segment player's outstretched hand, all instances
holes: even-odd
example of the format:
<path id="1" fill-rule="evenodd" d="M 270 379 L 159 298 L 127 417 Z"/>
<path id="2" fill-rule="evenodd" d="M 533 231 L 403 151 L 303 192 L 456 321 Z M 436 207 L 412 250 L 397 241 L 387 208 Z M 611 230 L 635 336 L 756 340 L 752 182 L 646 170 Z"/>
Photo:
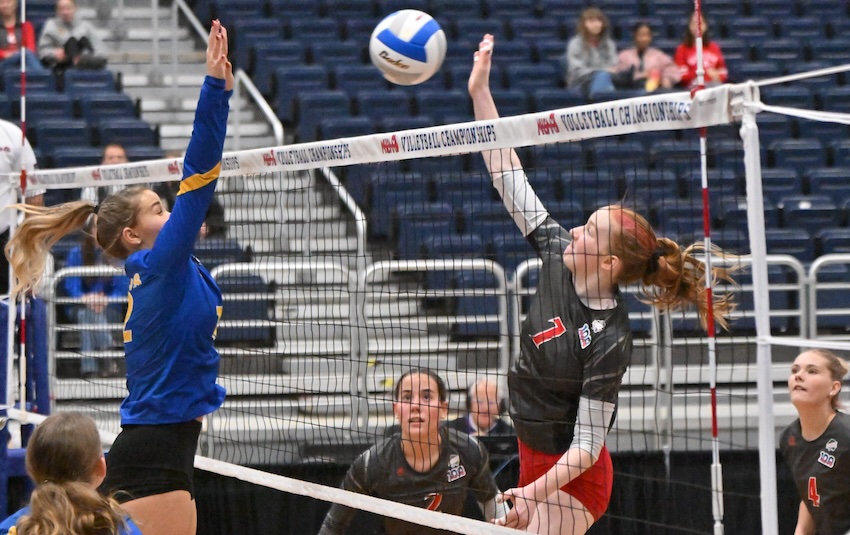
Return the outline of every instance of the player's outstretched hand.
<path id="1" fill-rule="evenodd" d="M 528 494 L 532 494 L 530 485 L 526 487 L 516 488 L 509 489 L 500 495 L 501 501 L 511 501 L 513 506 L 504 517 L 495 519 L 491 522 L 495 524 L 519 530 L 525 530 L 530 523 L 535 512 L 536 502 L 533 495 L 526 496 L 526 489 L 528 489 Z"/>
<path id="2" fill-rule="evenodd" d="M 227 30 L 218 20 L 214 20 L 211 26 L 206 53 L 207 74 L 213 77 L 225 80 L 225 89 L 229 91 L 233 89 L 233 77 L 232 66 L 228 59 L 228 47 Z"/>
<path id="3" fill-rule="evenodd" d="M 491 61 L 494 44 L 494 36 L 486 33 L 479 44 L 479 49 L 474 54 L 473 66 L 468 83 L 468 91 L 473 98 L 478 94 L 485 91 L 489 91 L 489 80 L 491 65 Z"/>

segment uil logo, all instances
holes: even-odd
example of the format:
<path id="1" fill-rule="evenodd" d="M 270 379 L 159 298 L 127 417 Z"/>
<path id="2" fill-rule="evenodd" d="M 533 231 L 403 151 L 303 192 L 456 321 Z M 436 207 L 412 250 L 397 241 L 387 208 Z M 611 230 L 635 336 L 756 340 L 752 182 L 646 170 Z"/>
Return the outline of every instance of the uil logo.
<path id="1" fill-rule="evenodd" d="M 826 443 L 825 447 L 828 452 L 833 452 L 837 449 L 838 445 L 838 441 L 835 439 L 831 439 Z"/>
<path id="2" fill-rule="evenodd" d="M 447 473 L 447 479 L 449 483 L 453 482 L 465 476 L 466 474 L 465 468 L 460 463 L 460 459 L 458 455 L 454 454 L 450 458 L 449 463 L 449 467 Z"/>

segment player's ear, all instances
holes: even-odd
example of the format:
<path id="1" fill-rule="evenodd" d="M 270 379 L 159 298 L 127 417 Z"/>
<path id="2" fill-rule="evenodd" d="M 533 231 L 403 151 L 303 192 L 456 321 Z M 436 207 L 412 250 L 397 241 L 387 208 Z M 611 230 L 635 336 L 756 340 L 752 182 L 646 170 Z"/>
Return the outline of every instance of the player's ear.
<path id="1" fill-rule="evenodd" d="M 121 237 L 122 241 L 126 244 L 132 249 L 134 249 L 141 245 L 141 238 L 136 231 L 129 227 L 124 227 L 121 233 Z"/>

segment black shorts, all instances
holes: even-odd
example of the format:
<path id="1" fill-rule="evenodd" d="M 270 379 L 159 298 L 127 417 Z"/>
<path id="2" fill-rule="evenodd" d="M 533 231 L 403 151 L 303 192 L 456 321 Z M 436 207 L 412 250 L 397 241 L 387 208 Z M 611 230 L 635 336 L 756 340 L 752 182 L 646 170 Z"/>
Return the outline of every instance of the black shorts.
<path id="1" fill-rule="evenodd" d="M 193 475 L 194 469 L 194 459 L 201 428 L 201 421 L 192 420 L 184 423 L 152 425 L 125 425 L 111 448 L 107 457 L 107 476 L 100 489 L 107 495 L 114 494 L 116 499 L 121 503 L 136 499 L 179 490 L 186 490 L 194 497 Z"/>

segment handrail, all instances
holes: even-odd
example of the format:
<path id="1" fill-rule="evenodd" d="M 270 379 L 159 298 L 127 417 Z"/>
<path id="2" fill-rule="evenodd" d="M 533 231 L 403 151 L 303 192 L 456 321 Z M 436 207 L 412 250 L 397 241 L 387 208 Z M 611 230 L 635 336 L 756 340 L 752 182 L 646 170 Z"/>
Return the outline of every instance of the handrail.
<path id="1" fill-rule="evenodd" d="M 808 303 L 809 331 L 805 332 L 801 331 L 801 336 L 806 335 L 811 339 L 823 338 L 818 333 L 818 326 L 817 293 L 818 289 L 817 277 L 823 267 L 831 265 L 845 265 L 850 266 L 850 254 L 827 254 L 816 259 L 811 265 L 807 274 L 808 292 Z M 832 315 L 845 314 L 850 314 L 850 302 L 845 309 L 828 309 L 836 312 Z M 850 284 L 845 284 L 846 288 L 850 289 Z M 836 285 L 841 283 L 831 283 Z"/>
<path id="2" fill-rule="evenodd" d="M 235 99 L 237 103 L 241 94 L 240 88 L 244 86 L 248 94 L 260 110 L 273 129 L 276 146 L 284 145 L 284 127 L 268 103 L 253 83 L 245 71 L 240 68 L 234 72 L 235 83 L 234 90 Z M 208 32 L 188 5 L 185 0 L 175 0 L 176 7 L 183 13 L 190 25 L 201 39 L 206 39 Z M 238 105 L 235 111 L 234 118 L 236 125 L 234 137 L 237 151 L 240 147 L 241 141 L 240 128 L 237 128 L 241 122 L 241 110 Z M 178 24 L 175 20 L 175 29 Z"/>

